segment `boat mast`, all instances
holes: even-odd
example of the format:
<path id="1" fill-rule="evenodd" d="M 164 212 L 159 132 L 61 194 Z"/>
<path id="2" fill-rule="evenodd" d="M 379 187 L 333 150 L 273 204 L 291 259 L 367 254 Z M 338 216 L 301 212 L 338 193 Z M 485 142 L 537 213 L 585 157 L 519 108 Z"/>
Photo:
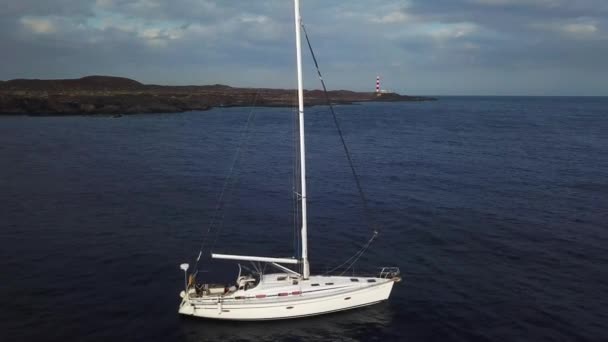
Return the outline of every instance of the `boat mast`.
<path id="1" fill-rule="evenodd" d="M 300 0 L 294 0 L 296 44 L 297 66 L 298 98 L 299 131 L 300 145 L 300 162 L 301 168 L 300 172 L 301 184 L 301 205 L 302 217 L 301 240 L 301 252 L 302 274 L 304 279 L 308 279 L 310 274 L 308 258 L 307 243 L 307 204 L 305 166 L 305 147 L 304 124 L 304 107 L 303 92 L 302 69 L 301 38 L 301 27 L 300 4 Z"/>

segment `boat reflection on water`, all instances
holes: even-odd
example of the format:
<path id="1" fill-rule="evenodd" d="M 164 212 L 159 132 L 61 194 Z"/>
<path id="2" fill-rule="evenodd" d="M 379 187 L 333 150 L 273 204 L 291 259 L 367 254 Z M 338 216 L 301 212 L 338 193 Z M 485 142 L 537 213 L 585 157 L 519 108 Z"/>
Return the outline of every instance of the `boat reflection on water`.
<path id="1" fill-rule="evenodd" d="M 330 314 L 294 320 L 283 320 L 248 322 L 244 321 L 226 321 L 195 318 L 187 316 L 182 316 L 180 325 L 183 338 L 187 341 L 260 341 L 293 340 L 311 341 L 326 340 L 361 340 L 383 330 L 391 324 L 394 313 L 388 302 L 384 302 L 364 308 Z"/>

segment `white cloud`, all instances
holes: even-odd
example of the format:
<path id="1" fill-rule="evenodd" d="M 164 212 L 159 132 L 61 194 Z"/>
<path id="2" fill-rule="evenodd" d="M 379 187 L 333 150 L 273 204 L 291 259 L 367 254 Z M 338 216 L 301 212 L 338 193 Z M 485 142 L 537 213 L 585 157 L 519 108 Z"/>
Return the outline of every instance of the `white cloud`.
<path id="1" fill-rule="evenodd" d="M 379 23 L 403 23 L 412 20 L 411 16 L 403 12 L 398 10 L 380 17 L 375 17 L 371 19 L 371 21 Z"/>
<path id="2" fill-rule="evenodd" d="M 579 19 L 573 22 L 562 22 L 554 21 L 535 23 L 530 25 L 530 27 L 541 30 L 558 33 L 559 34 L 570 38 L 581 39 L 600 38 L 601 34 L 600 30 L 596 21 Z"/>
<path id="3" fill-rule="evenodd" d="M 168 41 L 178 39 L 183 36 L 184 30 L 182 29 L 170 29 L 150 28 L 146 28 L 139 31 L 138 32 L 139 37 L 145 39 L 147 43 L 156 46 L 166 46 Z"/>
<path id="4" fill-rule="evenodd" d="M 244 23 L 252 23 L 263 24 L 269 21 L 269 17 L 261 15 L 257 15 L 245 14 L 240 17 L 240 20 Z"/>
<path id="5" fill-rule="evenodd" d="M 562 27 L 563 31 L 573 34 L 576 34 L 581 35 L 579 34 L 587 35 L 597 33 L 598 29 L 595 23 L 575 23 L 571 24 L 568 24 Z"/>
<path id="6" fill-rule="evenodd" d="M 23 17 L 20 21 L 22 25 L 32 32 L 38 34 L 48 34 L 55 33 L 57 29 L 53 22 L 49 18 L 31 17 Z"/>
<path id="7" fill-rule="evenodd" d="M 469 2 L 476 4 L 491 6 L 511 6 L 515 5 L 522 6 L 551 7 L 555 7 L 560 5 L 562 1 L 558 0 L 469 0 Z"/>
<path id="8" fill-rule="evenodd" d="M 478 25 L 474 23 L 468 22 L 463 22 L 461 23 L 437 24 L 432 25 L 426 30 L 428 35 L 438 40 L 442 40 L 460 38 L 470 35 L 478 30 Z"/>

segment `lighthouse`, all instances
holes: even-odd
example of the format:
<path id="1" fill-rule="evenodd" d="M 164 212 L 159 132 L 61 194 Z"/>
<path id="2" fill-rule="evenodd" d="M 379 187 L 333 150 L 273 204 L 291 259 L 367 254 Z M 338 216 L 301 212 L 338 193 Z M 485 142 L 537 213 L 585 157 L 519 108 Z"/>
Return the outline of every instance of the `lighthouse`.
<path id="1" fill-rule="evenodd" d="M 381 92 L 380 81 L 380 76 L 377 76 L 376 81 L 376 86 L 375 91 L 378 96 Z"/>

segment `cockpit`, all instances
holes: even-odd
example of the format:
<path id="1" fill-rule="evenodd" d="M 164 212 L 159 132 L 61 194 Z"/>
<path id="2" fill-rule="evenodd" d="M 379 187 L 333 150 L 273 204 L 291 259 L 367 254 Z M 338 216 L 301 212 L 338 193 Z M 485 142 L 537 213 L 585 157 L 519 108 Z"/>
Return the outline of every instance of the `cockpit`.
<path id="1" fill-rule="evenodd" d="M 258 275 L 245 275 L 237 277 L 236 286 L 238 290 L 242 290 L 246 291 L 255 287 L 259 284 L 260 278 Z"/>

